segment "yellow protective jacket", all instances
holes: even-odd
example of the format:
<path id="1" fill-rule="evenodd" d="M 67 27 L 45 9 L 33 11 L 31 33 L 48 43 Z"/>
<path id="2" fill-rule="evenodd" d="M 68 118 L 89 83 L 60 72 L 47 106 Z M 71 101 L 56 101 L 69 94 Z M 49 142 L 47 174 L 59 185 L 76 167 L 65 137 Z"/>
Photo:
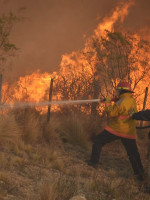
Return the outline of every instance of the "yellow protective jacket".
<path id="1" fill-rule="evenodd" d="M 136 121 L 131 118 L 130 115 L 131 113 L 136 112 L 137 112 L 137 108 L 135 99 L 133 98 L 131 93 L 125 93 L 121 95 L 120 94 L 119 100 L 112 105 L 110 105 L 105 108 L 107 113 L 110 118 L 110 120 L 108 124 L 105 128 L 105 130 L 106 130 L 113 134 L 124 138 L 135 139 L 136 139 Z"/>

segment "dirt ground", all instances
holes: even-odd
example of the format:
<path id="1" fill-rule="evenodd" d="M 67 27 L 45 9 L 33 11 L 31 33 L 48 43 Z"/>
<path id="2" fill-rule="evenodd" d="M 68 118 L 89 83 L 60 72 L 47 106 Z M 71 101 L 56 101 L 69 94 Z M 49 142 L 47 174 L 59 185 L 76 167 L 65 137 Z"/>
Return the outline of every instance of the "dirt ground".
<path id="1" fill-rule="evenodd" d="M 84 193 L 88 200 L 90 196 L 85 188 L 89 187 L 87 183 L 99 178 L 99 182 L 100 181 L 104 182 L 104 179 L 108 180 L 112 183 L 117 180 L 121 183 L 125 184 L 127 183 L 128 187 L 126 188 L 122 185 L 123 190 L 130 188 L 130 184 L 132 184 L 132 195 L 129 196 L 134 196 L 133 200 L 134 199 L 141 199 L 146 200 L 150 198 L 149 194 L 142 192 L 138 190 L 138 185 L 135 181 L 133 175 L 132 169 L 131 167 L 125 151 L 120 141 L 117 141 L 110 144 L 106 145 L 103 149 L 101 156 L 101 161 L 98 169 L 94 169 L 86 164 L 86 160 L 89 159 L 90 154 L 90 150 L 84 150 L 77 146 L 73 146 L 67 143 L 63 143 L 63 148 L 59 148 L 59 160 L 61 160 L 61 167 L 48 165 L 39 163 L 35 164 L 30 159 L 23 163 L 17 164 L 14 161 L 12 165 L 9 166 L 9 162 L 14 156 L 13 152 L 3 152 L 8 158 L 8 167 L 2 168 L 0 171 L 0 200 L 33 200 L 37 199 L 42 200 L 40 194 L 44 184 L 48 184 L 51 185 L 62 177 L 68 177 L 66 178 L 72 177 L 77 180 L 80 187 L 78 185 L 78 191 L 75 193 Z M 144 138 L 138 142 L 139 149 L 144 167 L 146 169 L 147 162 L 146 158 L 147 150 L 147 146 L 144 148 L 143 144 L 147 145 Z M 109 192 L 104 187 L 99 198 L 100 200 L 102 199 L 102 195 L 107 196 Z M 107 197 L 107 199 L 111 199 L 111 197 Z M 84 187 L 80 186 L 84 184 Z M 118 200 L 122 199 L 118 197 Z"/>

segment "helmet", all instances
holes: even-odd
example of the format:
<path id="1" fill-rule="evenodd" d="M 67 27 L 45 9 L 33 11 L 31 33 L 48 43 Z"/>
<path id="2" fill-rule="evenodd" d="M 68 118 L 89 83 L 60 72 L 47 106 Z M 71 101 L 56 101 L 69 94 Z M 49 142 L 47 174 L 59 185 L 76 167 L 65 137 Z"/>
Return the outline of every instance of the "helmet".
<path id="1" fill-rule="evenodd" d="M 133 92 L 131 86 L 128 82 L 122 81 L 117 85 L 117 90 L 125 90 L 131 92 Z"/>

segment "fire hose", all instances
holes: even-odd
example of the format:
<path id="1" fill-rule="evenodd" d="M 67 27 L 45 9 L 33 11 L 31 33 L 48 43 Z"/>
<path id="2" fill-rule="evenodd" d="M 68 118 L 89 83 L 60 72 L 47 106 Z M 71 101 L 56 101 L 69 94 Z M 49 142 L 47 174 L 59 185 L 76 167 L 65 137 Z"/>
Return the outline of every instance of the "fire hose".
<path id="1" fill-rule="evenodd" d="M 105 99 L 91 99 L 87 100 L 69 100 L 55 101 L 51 101 L 35 102 L 20 102 L 5 104 L 0 104 L 0 109 L 5 109 L 16 108 L 31 107 L 29 106 L 33 107 L 44 106 L 59 105 L 77 104 L 93 103 L 99 102 L 104 103 L 105 101 Z M 117 99 L 118 98 L 115 98 L 111 99 L 111 101 L 116 101 Z"/>
<path id="2" fill-rule="evenodd" d="M 72 100 L 56 101 L 52 101 L 36 102 L 21 102 L 6 104 L 2 104 L 0 105 L 0 109 L 18 108 L 28 107 L 31 106 L 31 107 L 35 106 L 36 107 L 41 106 L 56 105 L 60 105 L 75 104 L 80 104 L 89 103 L 96 102 L 100 102 L 100 99 L 92 99 L 90 100 Z"/>

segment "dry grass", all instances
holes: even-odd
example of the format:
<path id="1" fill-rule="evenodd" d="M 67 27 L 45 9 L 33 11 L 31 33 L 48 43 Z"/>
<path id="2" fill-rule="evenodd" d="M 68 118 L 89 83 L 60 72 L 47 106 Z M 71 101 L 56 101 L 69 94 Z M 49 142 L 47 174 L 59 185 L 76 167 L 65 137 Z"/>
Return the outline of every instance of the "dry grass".
<path id="1" fill-rule="evenodd" d="M 41 190 L 39 196 L 40 196 L 39 200 L 68 200 L 74 196 L 80 194 L 84 194 L 87 200 L 106 200 L 104 199 L 111 200 L 140 200 L 138 199 L 145 200 L 149 200 L 149 194 L 146 194 L 139 192 L 132 179 L 128 179 L 126 180 L 121 178 L 117 178 L 116 176 L 112 178 L 108 177 L 106 173 L 103 170 L 103 173 L 95 173 L 91 174 L 89 178 L 83 179 L 81 176 L 80 178 L 75 176 L 71 176 L 61 175 L 58 180 L 55 180 L 52 184 L 51 182 L 45 183 L 42 185 Z"/>
<path id="2" fill-rule="evenodd" d="M 19 171 L 23 171 L 25 167 L 28 162 L 27 159 L 18 157 L 14 157 L 13 162 L 16 167 L 17 167 Z"/>
<path id="3" fill-rule="evenodd" d="M 70 198 L 83 192 L 88 200 L 113 200 L 111 199 L 118 200 L 148 200 L 150 196 L 138 191 L 137 186 L 128 172 L 129 166 L 124 162 L 126 153 L 122 146 L 114 143 L 105 147 L 102 156 L 103 166 L 96 171 L 83 164 L 83 160 L 90 146 L 89 140 L 89 136 L 92 131 L 97 135 L 99 128 L 102 128 L 103 124 L 101 120 L 94 121 L 89 118 L 80 118 L 76 116 L 62 117 L 60 124 L 60 119 L 52 116 L 50 122 L 46 124 L 46 119 L 33 110 L 23 110 L 14 114 L 12 113 L 0 115 L 0 141 L 1 145 L 0 160 L 0 194 L 6 196 L 9 189 L 13 184 L 13 180 L 8 177 L 7 173 L 10 170 L 17 174 L 28 174 L 32 180 L 32 184 L 36 178 L 34 170 L 38 168 L 40 170 L 47 170 L 57 174 L 55 181 L 53 181 L 51 176 L 46 179 L 51 181 L 45 183 L 41 186 L 38 194 L 39 200 L 69 200 Z M 141 138 L 138 138 L 139 149 L 143 160 L 146 161 L 147 139 L 147 131 L 145 131 Z M 68 148 L 69 150 L 69 159 L 68 154 L 64 151 Z M 81 151 L 76 145 L 81 147 L 85 150 Z M 61 139 L 68 142 L 69 143 L 62 143 Z M 36 190 L 39 184 L 39 183 L 35 183 Z M 64 145 L 64 149 L 59 145 Z M 121 162 L 122 170 L 119 166 Z M 16 200 L 18 191 L 16 191 Z M 137 134 L 143 134 L 141 132 Z M 119 172 L 122 176 L 119 176 Z M 42 175 L 40 175 L 42 181 Z"/>
<path id="4" fill-rule="evenodd" d="M 0 194 L 0 200 L 4 200 L 3 196 Z"/>
<path id="5" fill-rule="evenodd" d="M 45 145 L 45 147 L 39 146 L 35 147 L 33 151 L 29 155 L 31 158 L 32 162 L 36 163 L 40 163 L 41 165 L 45 165 L 47 166 L 51 163 L 49 162 L 53 159 L 51 159 L 53 155 L 53 153 L 50 148 L 51 147 L 49 147 Z M 53 160 L 55 160 L 54 157 Z"/>
<path id="6" fill-rule="evenodd" d="M 12 150 L 14 154 L 22 157 L 25 153 L 30 154 L 32 152 L 33 148 L 34 147 L 30 144 L 26 144 L 21 138 L 18 140 L 17 146 L 16 144 L 12 149 Z"/>
<path id="7" fill-rule="evenodd" d="M 72 197 L 77 193 L 78 187 L 76 180 L 72 178 L 66 177 L 62 175 L 60 175 L 59 179 L 52 183 L 44 183 L 42 187 L 41 186 L 40 196 L 39 200 L 68 200 Z"/>
<path id="8" fill-rule="evenodd" d="M 67 117 L 63 119 L 62 125 L 61 136 L 63 140 L 68 142 L 74 145 L 77 145 L 85 149 L 88 149 L 89 147 L 89 139 L 87 134 L 84 128 L 83 123 L 77 116 L 69 116 L 71 117 Z"/>
<path id="9" fill-rule="evenodd" d="M 33 108 L 24 108 L 26 109 L 21 109 L 13 111 L 15 118 L 17 122 L 21 127 L 23 131 L 22 138 L 26 143 L 35 143 L 41 138 L 42 132 L 41 125 L 41 121 L 40 114 Z"/>
<path id="10" fill-rule="evenodd" d="M 104 128 L 106 125 L 106 121 L 108 120 L 104 117 L 95 117 L 95 118 L 91 116 L 83 116 L 82 119 L 83 123 L 83 127 L 84 127 L 86 132 L 89 136 L 90 139 L 93 140 L 95 136 L 101 132 Z"/>
<path id="11" fill-rule="evenodd" d="M 143 193 L 139 191 L 137 186 L 133 180 L 134 179 L 130 179 L 120 178 L 116 176 L 110 177 L 106 175 L 108 175 L 104 170 L 102 174 L 102 172 L 98 173 L 98 172 L 89 177 L 87 183 L 85 183 L 85 191 L 87 199 L 88 200 L 92 199 L 93 200 L 103 200 L 105 199 L 110 200 L 114 199 L 115 200 L 137 200 L 139 199 L 144 200 L 148 200 L 149 198 L 149 194 Z"/>
<path id="12" fill-rule="evenodd" d="M 49 122 L 47 122 L 45 117 L 44 116 L 42 124 L 43 126 L 43 136 L 45 141 L 51 145 L 55 145 L 55 144 L 59 139 L 60 126 L 60 122 L 59 118 L 52 116 Z"/>
<path id="13" fill-rule="evenodd" d="M 51 119 L 50 123 L 47 124 L 46 128 L 46 132 L 48 140 L 48 144 L 42 142 L 46 140 L 42 136 L 42 128 L 41 128 L 44 123 L 38 113 L 33 110 L 25 109 L 18 111 L 12 113 L 4 114 L 0 116 L 0 137 L 1 149 L 3 146 L 3 151 L 0 155 L 0 169 L 11 166 L 15 166 L 19 169 L 24 168 L 27 162 L 34 164 L 38 164 L 43 165 L 54 168 L 58 170 L 62 170 L 64 165 L 62 160 L 59 157 L 57 153 L 54 148 L 55 141 L 58 141 L 57 130 L 59 126 L 58 120 L 54 119 Z M 10 159 L 6 154 L 11 155 Z M 7 148 L 9 154 L 5 152 Z"/>
<path id="14" fill-rule="evenodd" d="M 23 140 L 28 143 L 33 143 L 37 142 L 41 135 L 41 132 L 40 119 L 33 114 L 29 114 L 31 115 L 27 117 L 29 118 L 26 118 L 25 123 L 23 135 Z"/>
<path id="15" fill-rule="evenodd" d="M 47 182 L 43 184 L 40 191 L 40 195 L 39 200 L 56 200 L 57 195 L 55 191 L 55 185 L 53 185 L 49 183 L 48 184 Z"/>
<path id="16" fill-rule="evenodd" d="M 1 171 L 0 174 L 0 181 L 5 182 L 9 181 L 8 180 L 8 178 L 7 171 Z"/>
<path id="17" fill-rule="evenodd" d="M 31 144 L 46 142 L 51 145 L 54 145 L 58 140 L 59 135 L 58 134 L 60 126 L 60 122 L 58 118 L 53 116 L 51 118 L 49 122 L 47 122 L 46 115 L 40 115 L 40 113 L 34 109 L 26 108 L 28 109 L 24 109 L 18 110 L 14 112 L 16 120 L 19 123 L 23 130 L 23 135 L 22 139 L 27 143 Z"/>
<path id="18" fill-rule="evenodd" d="M 57 170 L 62 171 L 64 168 L 64 162 L 59 158 L 58 158 L 54 160 L 53 161 L 51 164 L 52 168 Z"/>
<path id="19" fill-rule="evenodd" d="M 10 146 L 16 145 L 18 143 L 18 139 L 20 138 L 21 133 L 21 129 L 20 127 L 15 120 L 15 118 L 13 114 L 3 114 L 1 115 L 0 116 L 0 141 L 1 147 L 6 148 L 10 148 Z"/>
<path id="20" fill-rule="evenodd" d="M 3 152 L 1 152 L 0 155 L 0 169 L 6 169 L 4 168 L 8 167 L 8 160 Z"/>
<path id="21" fill-rule="evenodd" d="M 10 186 L 9 181 L 9 177 L 6 170 L 4 171 L 5 170 L 1 171 L 0 172 L 0 195 L 2 195 L 2 197 L 7 195 L 7 191 Z"/>

